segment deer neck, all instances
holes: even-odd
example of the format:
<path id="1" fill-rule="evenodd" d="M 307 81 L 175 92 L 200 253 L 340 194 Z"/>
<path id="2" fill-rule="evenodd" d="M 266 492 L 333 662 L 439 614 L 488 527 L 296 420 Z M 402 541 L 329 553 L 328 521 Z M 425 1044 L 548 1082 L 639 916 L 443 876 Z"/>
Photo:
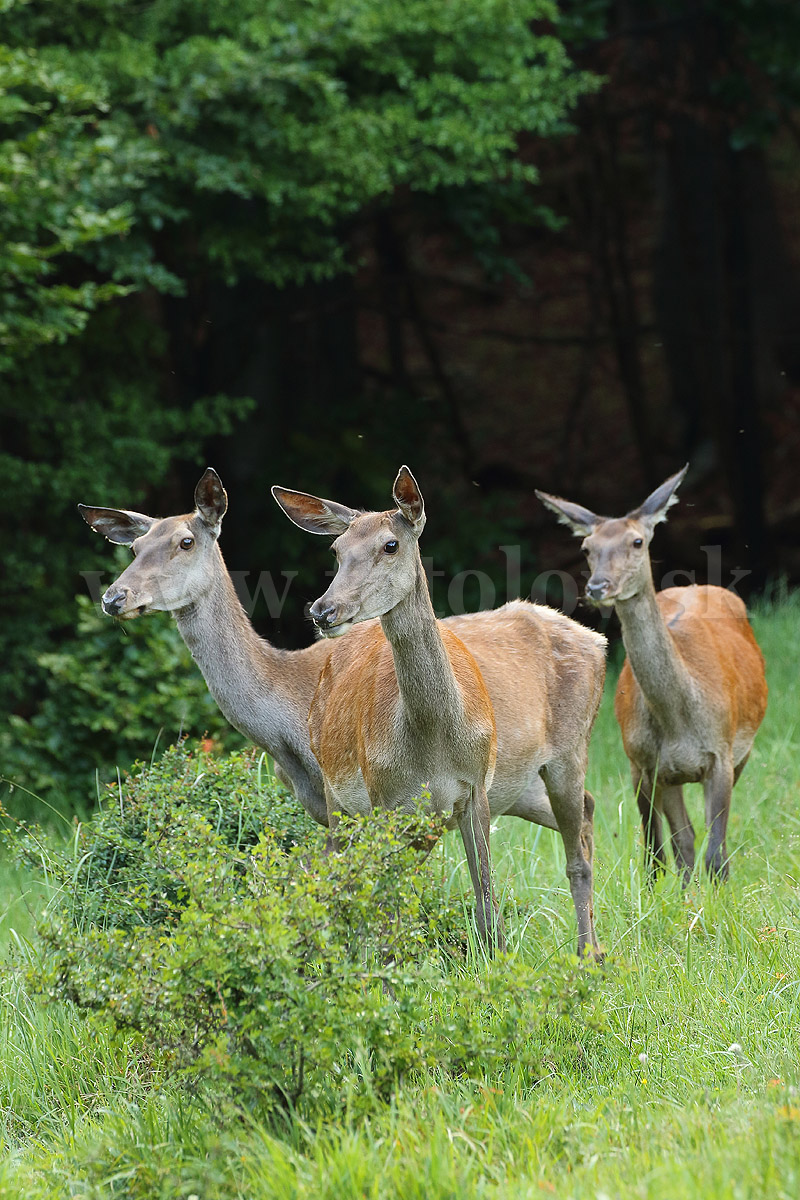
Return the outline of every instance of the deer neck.
<path id="1" fill-rule="evenodd" d="M 263 701 L 273 690 L 279 660 L 286 654 L 275 648 L 257 635 L 241 605 L 219 549 L 215 547 L 216 561 L 209 589 L 194 602 L 174 613 L 178 629 L 203 675 L 209 690 L 224 715 L 236 728 L 261 745 L 269 741 L 269 731 L 262 726 L 265 712 Z"/>
<path id="2" fill-rule="evenodd" d="M 406 716 L 415 726 L 459 720 L 463 714 L 463 702 L 457 686 L 451 663 L 440 634 L 421 560 L 417 551 L 416 573 L 412 589 L 394 608 L 381 617 L 381 624 L 392 651 L 399 692 Z"/>
<path id="3" fill-rule="evenodd" d="M 692 706 L 693 693 L 691 677 L 667 627 L 657 602 L 655 589 L 651 577 L 646 587 L 629 599 L 617 602 L 616 607 L 621 626 L 624 645 L 634 675 L 648 704 L 666 730 L 680 730 L 685 724 L 688 709 Z"/>

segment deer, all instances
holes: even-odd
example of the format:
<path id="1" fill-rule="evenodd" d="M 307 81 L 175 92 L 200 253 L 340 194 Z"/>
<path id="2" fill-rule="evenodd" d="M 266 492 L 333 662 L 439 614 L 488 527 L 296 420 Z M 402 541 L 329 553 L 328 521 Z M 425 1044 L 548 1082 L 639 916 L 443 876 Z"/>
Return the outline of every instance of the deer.
<path id="1" fill-rule="evenodd" d="M 100 601 L 105 614 L 125 622 L 158 611 L 171 613 L 219 708 L 230 723 L 273 758 L 276 774 L 316 822 L 327 828 L 328 815 L 321 770 L 309 743 L 308 712 L 332 643 L 321 640 L 301 649 L 281 650 L 256 633 L 237 596 L 218 543 L 229 500 L 218 474 L 209 466 L 195 487 L 193 512 L 161 519 L 128 510 L 79 504 L 79 511 L 90 527 L 112 543 L 130 546 L 135 557 L 104 593 Z M 444 622 L 468 647 L 477 662 L 492 701 L 497 729 L 497 764 L 489 792 L 490 816 L 510 815 L 559 832 L 564 843 L 570 887 L 577 916 L 579 952 L 597 953 L 592 904 L 594 798 L 585 786 L 589 739 L 602 693 L 605 670 L 605 638 L 546 606 L 515 599 L 497 609 L 445 618 Z M 369 621 L 350 631 L 347 641 L 354 653 L 369 634 Z"/>
<path id="2" fill-rule="evenodd" d="M 686 887 L 695 866 L 695 833 L 684 803 L 683 785 L 702 782 L 708 838 L 704 865 L 710 877 L 721 882 L 729 876 L 729 860 L 726 838 L 732 790 L 740 778 L 766 710 L 767 696 L 764 661 L 749 623 L 745 604 L 734 592 L 718 586 L 693 584 L 655 591 L 649 548 L 656 525 L 665 520 L 688 469 L 688 463 L 622 518 L 608 518 L 548 493 L 536 491 L 537 498 L 582 540 L 590 574 L 584 593 L 591 604 L 616 610 L 626 653 L 615 696 L 615 712 L 630 767 L 645 837 L 645 863 L 651 883 L 663 872 L 666 862 L 662 815 L 667 819 L 676 869 Z"/>
<path id="3" fill-rule="evenodd" d="M 511 794 L 498 788 L 492 804 L 492 773 L 486 775 L 487 805 L 479 778 L 486 765 L 486 731 L 489 713 L 482 698 L 485 683 L 497 723 L 499 747 L 502 743 L 498 713 L 502 713 L 504 738 L 526 738 L 525 766 L 546 786 L 566 852 L 566 867 L 578 923 L 578 954 L 601 955 L 594 930 L 591 821 L 595 801 L 585 789 L 588 738 L 601 695 L 604 676 L 604 640 L 551 610 L 519 601 L 469 619 L 436 620 L 417 543 L 426 519 L 423 499 L 411 471 L 403 466 L 391 492 L 396 508 L 366 514 L 329 500 L 276 486 L 271 494 L 288 517 L 304 531 L 332 536 L 339 569 L 329 589 L 310 607 L 310 615 L 322 636 L 340 638 L 326 662 L 309 713 L 310 744 L 322 767 L 330 822 L 337 807 L 348 813 L 406 804 L 424 785 L 436 809 L 460 826 L 476 897 L 479 931 L 491 938 L 492 905 L 489 899 L 489 817 L 506 811 L 526 815 L 518 803 L 519 782 Z M 378 617 L 366 640 L 351 642 L 353 627 Z M 467 748 L 471 767 L 463 767 Z"/>
<path id="4" fill-rule="evenodd" d="M 135 557 L 101 597 L 102 612 L 126 622 L 142 615 L 161 611 L 172 613 L 180 633 L 225 719 L 248 739 L 267 751 L 275 763 L 275 774 L 318 824 L 328 824 L 321 775 L 308 745 L 307 712 L 327 654 L 325 645 L 318 642 L 298 650 L 288 651 L 275 647 L 257 634 L 241 604 L 217 543 L 228 504 L 228 496 L 216 471 L 207 467 L 195 488 L 193 513 L 158 519 L 133 511 L 78 504 L 78 509 L 89 526 L 112 543 L 130 546 Z"/>
<path id="5" fill-rule="evenodd" d="M 362 512 L 300 492 L 273 486 L 272 493 L 283 512 L 302 530 L 332 536 L 338 569 L 330 586 L 308 611 L 322 638 L 339 638 L 360 621 L 375 622 L 357 647 L 335 643 L 325 662 L 308 714 L 310 745 L 322 769 L 330 830 L 335 830 L 340 814 L 365 815 L 377 809 L 412 811 L 424 796 L 447 828 L 459 827 L 476 899 L 476 922 L 480 937 L 490 951 L 502 940 L 491 876 L 489 791 L 497 756 L 496 725 L 491 701 L 476 661 L 458 636 L 436 620 L 418 545 L 426 520 L 423 498 L 412 473 L 402 465 L 391 490 L 395 508 L 382 512 Z"/>

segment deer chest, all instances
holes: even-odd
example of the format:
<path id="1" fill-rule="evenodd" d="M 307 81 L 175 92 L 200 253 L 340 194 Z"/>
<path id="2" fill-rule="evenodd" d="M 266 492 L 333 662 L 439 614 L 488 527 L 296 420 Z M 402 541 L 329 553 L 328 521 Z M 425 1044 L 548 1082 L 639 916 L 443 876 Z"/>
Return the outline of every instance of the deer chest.
<path id="1" fill-rule="evenodd" d="M 660 782 L 670 786 L 702 781 L 711 769 L 715 756 L 701 724 L 686 722 L 678 732 L 666 730 L 650 711 L 645 711 L 638 722 L 626 730 L 624 738 L 626 754 L 635 766 L 651 775 L 656 773 Z"/>

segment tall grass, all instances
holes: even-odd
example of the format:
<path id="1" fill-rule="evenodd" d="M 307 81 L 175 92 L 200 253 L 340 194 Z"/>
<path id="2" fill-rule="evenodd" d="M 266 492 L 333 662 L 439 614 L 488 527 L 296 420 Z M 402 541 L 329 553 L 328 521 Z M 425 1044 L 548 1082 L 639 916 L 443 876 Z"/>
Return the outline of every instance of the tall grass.
<path id="1" fill-rule="evenodd" d="M 0 1170 L 0 1197 L 238 1198 L 242 1200 L 483 1197 L 676 1198 L 796 1197 L 800 1192 L 800 761 L 796 688 L 800 600 L 791 595 L 755 611 L 754 626 L 768 662 L 770 707 L 749 763 L 734 793 L 728 841 L 733 857 L 730 881 L 718 888 L 699 872 L 684 891 L 671 871 L 652 889 L 644 880 L 640 823 L 608 691 L 593 737 L 589 785 L 596 799 L 596 920 L 608 960 L 598 992 L 599 1019 L 551 1046 L 551 1057 L 536 1084 L 513 1068 L 516 1048 L 510 1046 L 506 1069 L 472 1083 L 447 1081 L 435 1071 L 399 1089 L 391 1103 L 326 1127 L 310 1128 L 288 1118 L 285 1126 L 268 1128 L 243 1113 L 220 1124 L 201 1103 L 178 1099 L 129 1044 L 101 1039 L 68 1006 L 40 1009 L 7 971 L 0 1029 L 0 1132 L 6 1155 Z M 505 898 L 510 952 L 542 967 L 575 941 L 574 918 L 559 840 L 553 833 L 510 820 L 499 821 L 492 846 L 498 885 Z M 0 879 L 0 937 L 23 952 L 40 892 L 30 878 L 7 869 Z M 429 862 L 457 895 L 471 893 L 457 840 L 448 836 Z M 703 828 L 701 788 L 687 789 L 689 811 L 699 832 Z M 430 1015 L 440 1013 L 433 990 Z"/>

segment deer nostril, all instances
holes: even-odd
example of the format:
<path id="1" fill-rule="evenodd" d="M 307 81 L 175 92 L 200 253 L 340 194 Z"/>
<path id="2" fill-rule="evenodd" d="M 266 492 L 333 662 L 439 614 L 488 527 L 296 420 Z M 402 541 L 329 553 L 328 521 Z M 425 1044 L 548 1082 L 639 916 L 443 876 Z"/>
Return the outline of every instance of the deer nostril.
<path id="1" fill-rule="evenodd" d="M 102 607 L 106 614 L 111 615 L 115 615 L 119 613 L 126 599 L 126 592 L 120 589 L 112 593 L 110 589 L 102 598 Z"/>
<path id="2" fill-rule="evenodd" d="M 605 595 L 610 587 L 607 580 L 590 580 L 586 586 L 586 594 L 592 599 L 598 599 Z"/>
<path id="3" fill-rule="evenodd" d="M 327 628 L 333 623 L 337 614 L 337 606 L 323 600 L 317 600 L 311 607 L 309 611 L 312 618 L 315 623 L 322 628 Z"/>

